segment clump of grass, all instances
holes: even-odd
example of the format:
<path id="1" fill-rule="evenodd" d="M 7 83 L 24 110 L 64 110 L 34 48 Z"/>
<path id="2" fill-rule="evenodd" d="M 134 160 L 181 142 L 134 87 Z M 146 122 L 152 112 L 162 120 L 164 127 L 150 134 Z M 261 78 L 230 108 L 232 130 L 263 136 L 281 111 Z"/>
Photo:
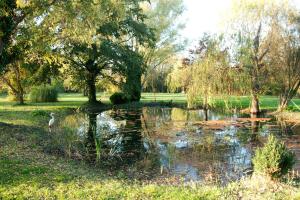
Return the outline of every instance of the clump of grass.
<path id="1" fill-rule="evenodd" d="M 78 132 L 78 128 L 82 122 L 82 116 L 78 114 L 79 115 L 72 114 L 68 115 L 67 109 L 65 112 L 59 112 L 57 116 L 57 121 L 50 135 L 50 139 L 44 149 L 46 152 L 68 157 L 68 158 L 81 159 L 85 153 L 84 142 L 84 138 Z"/>
<path id="2" fill-rule="evenodd" d="M 30 101 L 35 102 L 57 102 L 58 94 L 57 89 L 51 86 L 37 86 L 39 87 L 34 87 L 32 88 L 29 96 L 30 100 Z"/>
<path id="3" fill-rule="evenodd" d="M 295 163 L 296 159 L 295 154 L 286 148 L 283 142 L 281 142 L 272 135 L 270 135 L 267 142 L 263 148 L 260 148 L 256 150 L 254 158 L 253 157 L 254 171 L 255 173 L 265 175 L 273 179 L 277 179 L 288 173 L 288 171 L 292 168 Z"/>

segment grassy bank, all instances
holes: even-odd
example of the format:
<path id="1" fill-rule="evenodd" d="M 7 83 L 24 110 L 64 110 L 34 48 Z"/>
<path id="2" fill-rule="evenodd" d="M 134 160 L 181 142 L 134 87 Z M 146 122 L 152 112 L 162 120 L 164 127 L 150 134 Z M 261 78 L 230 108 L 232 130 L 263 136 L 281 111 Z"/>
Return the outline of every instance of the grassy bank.
<path id="1" fill-rule="evenodd" d="M 298 187 L 287 184 L 282 184 L 266 180 L 248 179 L 223 187 L 216 185 L 184 185 L 160 184 L 131 180 L 126 177 L 119 175 L 114 175 L 109 171 L 87 163 L 83 161 L 71 159 L 66 156 L 51 151 L 53 143 L 56 138 L 48 131 L 47 123 L 49 119 L 49 112 L 55 111 L 59 117 L 72 113 L 76 108 L 84 103 L 87 99 L 79 94 L 62 94 L 59 98 L 60 101 L 56 103 L 29 103 L 24 106 L 16 106 L 12 103 L 6 101 L 5 97 L 0 97 L 0 199 L 242 199 L 300 199 L 300 192 Z M 157 101 L 166 102 L 171 101 L 181 104 L 185 103 L 185 96 L 181 94 L 156 94 L 155 99 L 153 94 L 143 94 L 141 105 Z M 264 102 L 266 107 L 275 104 L 276 98 L 270 97 L 266 97 Z M 108 102 L 108 97 L 103 94 L 99 94 L 99 98 L 104 102 Z M 247 97 L 243 97 L 239 100 L 243 104 L 247 105 Z"/>

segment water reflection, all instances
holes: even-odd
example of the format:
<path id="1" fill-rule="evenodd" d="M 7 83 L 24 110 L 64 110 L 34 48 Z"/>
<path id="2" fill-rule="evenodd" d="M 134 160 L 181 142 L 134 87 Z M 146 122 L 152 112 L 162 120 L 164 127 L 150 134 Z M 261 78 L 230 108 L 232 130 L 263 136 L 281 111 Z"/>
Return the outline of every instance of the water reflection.
<path id="1" fill-rule="evenodd" d="M 131 163 L 135 161 L 136 160 L 140 159 L 145 151 L 143 141 L 142 133 L 141 110 L 129 111 L 123 111 L 118 110 L 114 111 L 110 111 L 109 114 L 112 118 L 117 119 L 118 119 L 119 123 L 120 121 L 125 122 L 119 129 L 117 135 L 116 133 L 115 138 L 122 138 L 119 143 L 119 147 L 121 151 L 118 152 L 125 162 Z"/>
<path id="2" fill-rule="evenodd" d="M 93 113 L 88 113 L 87 115 L 87 119 L 86 128 L 82 130 L 85 130 L 86 139 L 85 144 L 85 146 L 87 150 L 87 154 L 88 160 L 93 161 L 95 161 L 96 158 L 99 158 L 99 145 L 96 139 L 98 139 L 97 132 L 96 133 L 97 126 L 96 121 L 97 123 L 97 114 Z M 97 155 L 96 157 L 93 155 Z M 98 153 L 97 151 L 98 149 Z"/>
<path id="3" fill-rule="evenodd" d="M 104 112 L 100 114 L 87 114 L 86 127 L 86 146 L 89 150 L 89 154 L 102 161 L 111 161 L 115 167 L 122 169 L 126 166 L 136 170 L 136 173 L 143 174 L 150 173 L 152 178 L 158 177 L 175 176 L 182 177 L 184 181 L 210 181 L 224 183 L 239 179 L 252 169 L 251 160 L 254 149 L 262 144 L 270 133 L 276 134 L 284 139 L 288 139 L 294 136 L 292 130 L 287 126 L 275 120 L 262 122 L 258 120 L 243 121 L 238 123 L 233 123 L 241 116 L 238 112 L 233 115 L 200 110 L 187 110 L 176 108 L 146 107 L 142 109 L 130 110 L 112 110 Z M 214 124 L 205 124 L 206 119 Z M 250 116 L 255 119 L 258 116 Z M 83 130 L 81 126 L 78 130 Z"/>
<path id="4" fill-rule="evenodd" d="M 80 135 L 83 131 L 85 135 L 85 146 L 87 150 L 88 159 L 92 161 L 98 160 L 101 158 L 106 160 L 111 159 L 115 160 L 118 159 L 122 160 L 123 164 L 127 163 L 130 164 L 134 163 L 134 161 L 140 159 L 146 151 L 145 147 L 144 149 L 145 144 L 142 135 L 141 111 L 137 110 L 133 112 L 117 110 L 111 110 L 111 111 L 100 113 L 102 114 L 88 113 L 86 115 L 86 122 L 81 127 L 77 128 Z"/>

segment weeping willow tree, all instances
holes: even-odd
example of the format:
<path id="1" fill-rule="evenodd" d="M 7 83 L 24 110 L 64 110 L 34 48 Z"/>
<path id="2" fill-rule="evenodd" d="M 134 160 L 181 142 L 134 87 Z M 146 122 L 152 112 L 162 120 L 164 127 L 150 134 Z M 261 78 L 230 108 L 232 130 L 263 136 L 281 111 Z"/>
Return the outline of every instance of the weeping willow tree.
<path id="1" fill-rule="evenodd" d="M 271 46 L 276 44 L 277 42 L 270 37 L 274 23 L 283 19 L 282 18 L 288 10 L 290 4 L 290 0 L 234 0 L 232 6 L 230 13 L 231 17 L 229 17 L 229 31 L 227 32 L 233 31 L 236 37 L 234 49 L 236 62 L 247 76 L 250 83 L 246 88 L 248 88 L 248 92 L 251 96 L 250 112 L 254 114 L 260 113 L 259 96 L 263 94 L 267 86 L 271 68 L 268 57 L 272 49 Z"/>
<path id="2" fill-rule="evenodd" d="M 279 96 L 279 99 L 277 111 L 283 111 L 289 105 L 290 101 L 294 98 L 298 91 L 300 86 L 300 46 L 299 37 L 300 39 L 299 15 L 298 11 L 291 5 L 286 8 L 286 12 L 283 13 L 278 16 L 279 19 L 273 22 L 272 26 L 272 30 L 269 34 L 269 40 L 272 40 L 270 48 L 270 52 L 268 55 L 269 65 L 272 67 L 270 75 L 270 81 L 269 85 L 272 87 L 272 91 L 274 94 Z"/>
<path id="3" fill-rule="evenodd" d="M 183 60 L 176 60 L 173 69 L 168 75 L 166 80 L 166 84 L 169 92 L 179 92 L 186 93 L 188 87 L 189 87 L 192 75 L 191 66 Z"/>
<path id="4" fill-rule="evenodd" d="M 191 78 L 191 82 L 188 88 L 187 94 L 188 98 L 188 106 L 193 107 L 200 106 L 206 110 L 214 105 L 216 98 L 220 98 L 222 95 L 223 99 L 230 89 L 231 88 L 227 86 L 232 82 L 231 71 L 235 70 L 229 66 L 229 57 L 228 53 L 226 49 L 222 49 L 222 37 L 216 37 L 205 35 L 199 43 L 199 47 L 195 50 L 191 51 L 193 57 L 192 59 L 191 72 L 192 76 Z"/>

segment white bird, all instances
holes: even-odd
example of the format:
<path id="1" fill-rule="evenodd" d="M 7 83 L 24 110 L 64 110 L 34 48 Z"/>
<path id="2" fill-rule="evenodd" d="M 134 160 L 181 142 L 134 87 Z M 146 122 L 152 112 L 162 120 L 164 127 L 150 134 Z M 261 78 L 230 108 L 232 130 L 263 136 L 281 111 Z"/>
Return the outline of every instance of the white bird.
<path id="1" fill-rule="evenodd" d="M 54 113 L 52 113 L 50 114 L 51 118 L 49 121 L 49 131 L 50 133 L 52 129 L 55 122 Z"/>

